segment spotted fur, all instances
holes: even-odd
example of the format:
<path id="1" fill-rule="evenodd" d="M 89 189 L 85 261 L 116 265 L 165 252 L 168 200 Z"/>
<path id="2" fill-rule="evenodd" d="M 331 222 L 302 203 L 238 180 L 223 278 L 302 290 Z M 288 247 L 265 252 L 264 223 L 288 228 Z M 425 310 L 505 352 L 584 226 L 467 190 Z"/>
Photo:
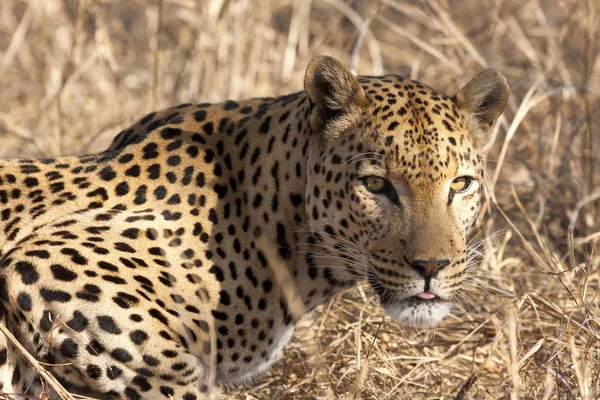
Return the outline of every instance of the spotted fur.
<path id="1" fill-rule="evenodd" d="M 218 382 L 233 382 L 252 377 L 276 361 L 292 334 L 295 320 L 290 309 L 290 297 L 274 264 L 284 265 L 306 312 L 362 279 L 370 282 L 385 309 L 403 324 L 434 325 L 450 311 L 450 302 L 466 277 L 466 237 L 477 216 L 482 197 L 483 160 L 480 148 L 491 123 L 503 111 L 509 91 L 504 78 L 493 70 L 483 72 L 451 99 L 426 86 L 395 75 L 355 78 L 341 63 L 329 57 L 318 57 L 308 67 L 304 92 L 278 97 L 209 104 L 187 104 L 148 115 L 116 137 L 109 149 L 99 154 L 40 159 L 0 160 L 0 279 L 1 323 L 70 390 L 109 399 L 204 399 L 212 365 Z M 40 394 L 41 381 L 4 337 L 0 343 L 0 388 L 7 393 Z M 473 185 L 464 193 L 450 192 L 451 182 L 462 175 L 472 177 Z M 365 184 L 365 177 L 376 176 L 388 182 L 386 190 L 375 194 Z M 419 292 L 437 296 L 433 300 L 418 298 Z M 266 241 L 276 252 L 263 248 Z"/>

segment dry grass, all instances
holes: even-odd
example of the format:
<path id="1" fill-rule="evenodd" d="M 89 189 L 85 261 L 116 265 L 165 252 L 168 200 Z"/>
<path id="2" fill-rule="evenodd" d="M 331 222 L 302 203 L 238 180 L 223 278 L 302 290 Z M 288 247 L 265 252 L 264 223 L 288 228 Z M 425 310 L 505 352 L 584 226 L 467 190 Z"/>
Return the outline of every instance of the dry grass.
<path id="1" fill-rule="evenodd" d="M 597 297 L 600 284 L 600 45 L 600 4 L 595 0 L 470 0 L 374 1 L 211 0 L 117 1 L 1 0 L 0 5 L 0 156 L 35 156 L 97 151 L 105 148 L 115 133 L 152 109 L 180 103 L 281 94 L 300 89 L 305 65 L 314 55 L 328 53 L 346 61 L 360 74 L 377 74 L 389 71 L 418 79 L 450 94 L 483 67 L 492 66 L 505 73 L 513 89 L 508 109 L 496 128 L 488 159 L 489 203 L 481 217 L 477 237 L 481 254 L 479 281 L 450 319 L 434 330 L 405 330 L 389 320 L 362 288 L 341 295 L 302 323 L 283 363 L 252 384 L 225 390 L 228 398 L 288 399 L 292 398 L 397 399 L 600 399 L 600 304 Z"/>

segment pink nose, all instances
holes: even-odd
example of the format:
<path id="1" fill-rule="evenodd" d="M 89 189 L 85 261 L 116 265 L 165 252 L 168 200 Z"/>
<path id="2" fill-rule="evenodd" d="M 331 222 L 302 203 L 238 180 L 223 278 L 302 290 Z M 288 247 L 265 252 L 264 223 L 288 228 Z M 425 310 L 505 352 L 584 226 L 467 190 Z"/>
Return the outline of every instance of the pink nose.
<path id="1" fill-rule="evenodd" d="M 446 266 L 450 264 L 450 260 L 446 259 L 442 259 L 440 260 L 414 260 L 409 262 L 410 266 L 416 271 L 424 278 L 433 278 L 437 276 L 438 272 Z"/>

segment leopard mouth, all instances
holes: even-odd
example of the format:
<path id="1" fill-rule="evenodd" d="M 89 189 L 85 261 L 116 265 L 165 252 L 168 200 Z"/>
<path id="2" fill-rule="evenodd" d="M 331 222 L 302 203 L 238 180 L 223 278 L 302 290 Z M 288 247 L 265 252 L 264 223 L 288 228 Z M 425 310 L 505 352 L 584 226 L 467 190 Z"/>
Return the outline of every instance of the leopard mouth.
<path id="1" fill-rule="evenodd" d="M 384 287 L 377 278 L 374 273 L 370 272 L 368 276 L 368 281 L 385 312 L 397 321 L 406 326 L 417 327 L 432 327 L 438 325 L 450 312 L 452 308 L 452 302 L 434 293 L 427 291 L 409 295 L 402 293 L 398 290 Z"/>
<path id="2" fill-rule="evenodd" d="M 452 302 L 439 298 L 428 300 L 422 300 L 413 296 L 402 300 L 387 302 L 381 302 L 384 311 L 394 319 L 406 326 L 419 327 L 432 327 L 438 325 L 450 312 L 452 308 Z"/>

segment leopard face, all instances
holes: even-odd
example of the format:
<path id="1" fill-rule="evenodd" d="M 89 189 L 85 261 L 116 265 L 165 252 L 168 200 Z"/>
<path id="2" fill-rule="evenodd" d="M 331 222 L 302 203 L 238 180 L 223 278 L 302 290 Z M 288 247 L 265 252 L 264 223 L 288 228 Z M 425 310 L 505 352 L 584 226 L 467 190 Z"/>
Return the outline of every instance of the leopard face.
<path id="1" fill-rule="evenodd" d="M 324 104 L 313 121 L 323 127 L 324 135 L 312 139 L 319 142 L 320 152 L 311 153 L 306 198 L 307 214 L 311 216 L 311 227 L 321 246 L 330 253 L 321 262 L 335 266 L 331 270 L 338 280 L 367 279 L 387 313 L 405 325 L 432 326 L 440 322 L 451 310 L 452 301 L 460 290 L 470 267 L 466 237 L 474 225 L 482 203 L 483 183 L 483 156 L 481 148 L 490 125 L 503 111 L 508 95 L 506 80 L 497 72 L 489 70 L 482 73 L 451 99 L 421 84 L 393 75 L 355 79 L 332 60 L 322 60 L 319 65 L 308 66 L 307 90 L 316 103 Z"/>

